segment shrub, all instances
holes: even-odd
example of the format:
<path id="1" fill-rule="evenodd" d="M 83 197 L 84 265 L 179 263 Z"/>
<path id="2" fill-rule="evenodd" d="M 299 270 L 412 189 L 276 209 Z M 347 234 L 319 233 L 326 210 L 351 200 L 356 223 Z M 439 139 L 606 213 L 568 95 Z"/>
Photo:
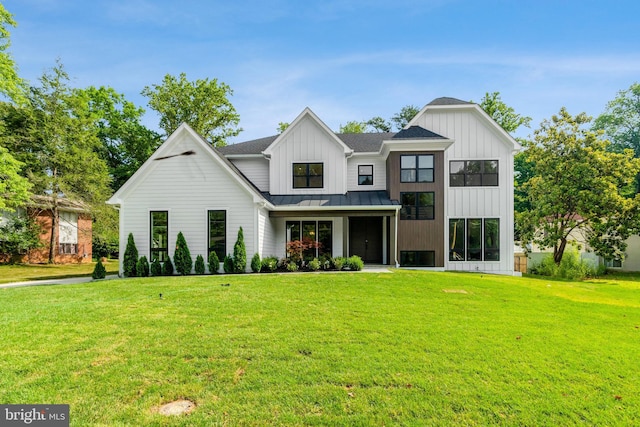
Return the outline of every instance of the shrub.
<path id="1" fill-rule="evenodd" d="M 260 257 L 258 253 L 255 253 L 251 261 L 251 268 L 254 273 L 256 273 L 260 272 L 262 266 Z"/>
<path id="2" fill-rule="evenodd" d="M 171 259 L 168 257 L 166 261 L 163 263 L 162 268 L 162 274 L 165 276 L 169 276 L 173 275 L 174 271 L 174 268 Z"/>
<path id="3" fill-rule="evenodd" d="M 364 265 L 364 263 L 360 257 L 356 255 L 352 255 L 354 256 L 349 257 L 347 261 L 348 268 L 351 270 L 355 271 L 359 271 L 363 269 Z"/>
<path id="4" fill-rule="evenodd" d="M 201 275 L 205 274 L 205 266 L 204 259 L 201 255 L 197 255 L 194 267 L 195 271 L 196 274 Z"/>
<path id="5" fill-rule="evenodd" d="M 316 258 L 312 259 L 314 260 L 309 261 L 308 266 L 311 271 L 316 271 L 320 269 L 321 265 L 320 261 Z"/>
<path id="6" fill-rule="evenodd" d="M 177 237 L 176 246 L 174 257 L 175 269 L 179 274 L 184 275 L 190 274 L 193 264 L 191 256 L 186 241 L 182 232 L 179 232 Z"/>
<path id="7" fill-rule="evenodd" d="M 123 262 L 123 272 L 125 277 L 137 277 L 136 269 L 136 265 L 138 261 L 138 253 L 137 249 L 135 245 L 133 234 L 129 232 L 128 240 L 124 255 Z"/>
<path id="8" fill-rule="evenodd" d="M 346 267 L 347 261 L 348 260 L 344 257 L 336 257 L 333 259 L 333 263 L 335 267 L 337 270 L 341 270 Z"/>
<path id="9" fill-rule="evenodd" d="M 587 260 L 582 260 L 580 254 L 576 248 L 570 247 L 565 250 L 562 260 L 559 265 L 555 263 L 551 254 L 545 255 L 541 262 L 530 269 L 532 273 L 546 276 L 557 277 L 574 280 L 579 279 L 583 279 L 587 277 L 596 276 L 599 272 L 596 266 Z"/>
<path id="10" fill-rule="evenodd" d="M 262 259 L 261 266 L 261 271 L 264 272 L 275 272 L 278 267 L 278 258 L 273 256 L 269 257 L 267 257 Z"/>
<path id="11" fill-rule="evenodd" d="M 137 277 L 148 277 L 150 272 L 150 268 L 149 265 L 148 260 L 146 256 L 142 256 L 138 261 L 136 265 L 136 269 Z"/>
<path id="12" fill-rule="evenodd" d="M 291 272 L 295 272 L 298 271 L 298 265 L 294 262 L 289 262 L 286 266 L 287 271 Z"/>
<path id="13" fill-rule="evenodd" d="M 240 227 L 238 233 L 236 242 L 234 246 L 233 261 L 233 272 L 238 273 L 244 273 L 246 269 L 247 261 L 246 248 L 245 246 L 242 227 Z"/>
<path id="14" fill-rule="evenodd" d="M 92 277 L 94 280 L 99 279 L 104 279 L 106 276 L 106 270 L 104 266 L 101 261 L 99 259 L 96 265 L 92 274 Z"/>
<path id="15" fill-rule="evenodd" d="M 230 254 L 229 254 L 225 256 L 223 263 L 223 268 L 225 273 L 229 274 L 234 272 L 234 264 L 233 259 Z"/>
<path id="16" fill-rule="evenodd" d="M 219 268 L 220 266 L 220 262 L 218 257 L 215 251 L 209 255 L 208 261 L 209 273 L 214 274 L 218 273 Z"/>
<path id="17" fill-rule="evenodd" d="M 323 269 L 328 270 L 334 268 L 332 257 L 327 254 L 324 254 L 320 256 L 319 260 L 321 265 Z"/>
<path id="18" fill-rule="evenodd" d="M 5 218 L 0 223 L 0 254 L 4 254 L 11 255 L 10 262 L 21 262 L 22 255 L 33 249 L 38 248 L 43 246 L 40 237 L 42 230 L 38 223 L 33 218 L 16 216 Z"/>
<path id="19" fill-rule="evenodd" d="M 153 276 L 158 276 L 162 275 L 162 266 L 159 261 L 156 257 L 151 264 L 150 267 L 150 275 Z"/>

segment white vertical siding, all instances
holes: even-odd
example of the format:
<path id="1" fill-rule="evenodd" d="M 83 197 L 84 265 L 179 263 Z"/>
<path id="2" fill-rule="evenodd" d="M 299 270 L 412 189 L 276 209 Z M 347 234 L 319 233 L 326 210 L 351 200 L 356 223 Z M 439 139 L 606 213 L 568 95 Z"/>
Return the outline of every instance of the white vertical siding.
<path id="1" fill-rule="evenodd" d="M 231 161 L 243 174 L 249 180 L 261 191 L 269 192 L 269 161 L 264 158 L 241 158 L 239 159 L 231 159 Z"/>
<path id="2" fill-rule="evenodd" d="M 370 155 L 372 156 L 352 156 L 347 161 L 347 191 L 367 191 L 386 190 L 386 163 L 384 159 L 379 156 Z M 358 185 L 358 165 L 373 165 L 373 185 Z"/>
<path id="3" fill-rule="evenodd" d="M 346 190 L 346 160 L 343 147 L 338 143 L 310 117 L 305 117 L 295 125 L 273 149 L 270 164 L 269 184 L 270 194 L 344 194 Z M 292 167 L 293 163 L 320 163 L 324 163 L 323 172 L 324 187 L 320 189 L 293 189 Z"/>
<path id="4" fill-rule="evenodd" d="M 188 133 L 184 133 L 178 140 L 174 141 L 173 152 L 195 151 L 195 155 L 174 157 L 153 162 L 147 172 L 136 181 L 137 185 L 126 193 L 120 210 L 121 232 L 121 257 L 124 253 L 128 234 L 133 233 L 139 256 L 146 256 L 150 259 L 150 212 L 157 210 L 168 211 L 169 229 L 169 255 L 173 258 L 177 234 L 181 231 L 184 235 L 193 258 L 200 254 L 206 258 L 208 243 L 208 210 L 227 210 L 226 239 L 226 253 L 232 253 L 239 228 L 243 228 L 244 239 L 248 254 L 253 254 L 256 248 L 255 233 L 256 220 L 254 215 L 255 207 L 252 196 L 230 173 L 226 171 L 207 149 L 193 139 Z"/>

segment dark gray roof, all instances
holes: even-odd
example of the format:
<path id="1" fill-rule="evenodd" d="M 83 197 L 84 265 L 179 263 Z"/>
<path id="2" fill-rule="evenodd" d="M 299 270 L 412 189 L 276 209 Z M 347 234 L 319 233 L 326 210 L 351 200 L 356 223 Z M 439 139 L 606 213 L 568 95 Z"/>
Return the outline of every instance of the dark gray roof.
<path id="1" fill-rule="evenodd" d="M 222 147 L 218 147 L 217 150 L 225 156 L 232 155 L 255 154 L 259 154 L 267 148 L 279 135 L 274 135 L 272 136 L 266 137 L 254 140 L 233 144 Z"/>
<path id="2" fill-rule="evenodd" d="M 266 199 L 276 206 L 283 207 L 334 207 L 338 208 L 348 206 L 399 206 L 398 200 L 391 200 L 386 191 L 352 191 L 345 194 L 319 195 L 271 195 L 263 193 Z"/>
<path id="3" fill-rule="evenodd" d="M 452 105 L 469 104 L 473 104 L 473 103 L 454 98 L 448 97 L 441 97 L 435 99 L 428 104 L 426 105 Z"/>
<path id="4" fill-rule="evenodd" d="M 440 135 L 419 126 L 412 126 L 408 128 L 401 131 L 394 135 L 392 139 L 423 139 L 427 138 L 432 139 L 447 139 Z"/>

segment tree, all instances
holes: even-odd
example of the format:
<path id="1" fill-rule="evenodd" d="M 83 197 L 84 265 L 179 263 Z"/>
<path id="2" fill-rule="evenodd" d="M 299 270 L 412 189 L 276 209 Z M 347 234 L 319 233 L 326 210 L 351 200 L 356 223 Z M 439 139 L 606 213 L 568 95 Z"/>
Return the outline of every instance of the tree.
<path id="1" fill-rule="evenodd" d="M 92 274 L 92 278 L 95 280 L 100 279 L 104 279 L 106 276 L 106 270 L 100 259 L 99 259 L 94 269 Z"/>
<path id="2" fill-rule="evenodd" d="M 234 245 L 233 258 L 233 271 L 236 273 L 244 273 L 246 268 L 247 262 L 247 257 L 243 234 L 243 230 L 241 226 L 238 231 L 237 239 Z"/>
<path id="3" fill-rule="evenodd" d="M 487 92 L 478 105 L 502 127 L 506 132 L 511 133 L 515 132 L 519 127 L 523 126 L 528 127 L 532 119 L 530 117 L 517 114 L 513 108 L 506 105 L 501 99 L 500 93 L 498 92 L 489 93 Z"/>
<path id="4" fill-rule="evenodd" d="M 125 277 L 136 277 L 137 273 L 136 270 L 136 266 L 138 259 L 138 252 L 135 243 L 133 234 L 129 233 L 126 247 L 123 259 L 123 272 Z"/>
<path id="5" fill-rule="evenodd" d="M 17 25 L 13 18 L 12 14 L 7 11 L 0 2 L 0 94 L 5 96 L 19 104 L 24 104 L 26 100 L 25 94 L 27 85 L 18 75 L 15 63 L 8 51 L 10 44 L 10 33 L 7 27 L 14 27 Z"/>
<path id="6" fill-rule="evenodd" d="M 279 134 L 283 133 L 290 125 L 290 123 L 284 122 L 280 122 L 279 121 L 277 130 L 278 134 Z"/>
<path id="7" fill-rule="evenodd" d="M 177 237 L 175 250 L 174 255 L 174 263 L 176 272 L 182 275 L 186 275 L 190 274 L 193 264 L 193 263 L 187 243 L 182 232 L 179 232 Z"/>
<path id="8" fill-rule="evenodd" d="M 219 268 L 220 264 L 219 259 L 215 251 L 212 251 L 209 256 L 208 259 L 208 263 L 209 271 L 212 275 L 218 273 Z"/>
<path id="9" fill-rule="evenodd" d="M 609 142 L 599 138 L 597 134 L 585 128 L 592 119 L 583 113 L 573 117 L 563 107 L 559 114 L 543 122 L 540 128 L 534 132 L 534 140 L 526 143 L 526 158 L 532 165 L 534 176 L 524 184 L 531 204 L 531 209 L 518 217 L 523 243 L 533 242 L 543 247 L 553 247 L 554 262 L 559 265 L 571 233 L 582 233 L 596 253 L 607 258 L 621 258 L 625 248 L 625 240 L 638 226 L 638 207 L 640 203 L 640 195 L 634 199 L 625 197 L 621 192 L 635 177 L 640 170 L 640 160 L 633 157 L 631 149 L 617 154 L 609 151 Z"/>
<path id="10" fill-rule="evenodd" d="M 395 126 L 398 131 L 403 129 L 420 111 L 419 107 L 412 105 L 408 105 L 403 107 L 400 112 L 394 115 L 391 119 L 391 121 Z"/>
<path id="11" fill-rule="evenodd" d="M 27 179 L 20 175 L 21 168 L 23 164 L 14 158 L 7 149 L 0 145 L 0 211 L 13 211 L 18 207 L 22 206 L 29 200 L 31 184 Z"/>
<path id="12" fill-rule="evenodd" d="M 391 123 L 379 116 L 376 116 L 367 121 L 366 124 L 377 132 L 391 132 L 392 127 Z"/>
<path id="13" fill-rule="evenodd" d="M 217 80 L 199 79 L 193 82 L 188 81 L 184 72 L 177 77 L 166 74 L 161 84 L 144 87 L 141 93 L 149 99 L 148 105 L 160 114 L 160 126 L 168 136 L 179 127 L 181 123 L 185 122 L 206 139 L 214 146 L 225 146 L 227 138 L 238 135 L 242 129 L 237 127 L 239 120 L 239 116 L 228 98 L 234 93 L 229 86 Z"/>
<path id="14" fill-rule="evenodd" d="M 340 125 L 339 131 L 338 133 L 352 134 L 355 133 L 366 133 L 367 122 L 349 121 L 344 125 Z"/>

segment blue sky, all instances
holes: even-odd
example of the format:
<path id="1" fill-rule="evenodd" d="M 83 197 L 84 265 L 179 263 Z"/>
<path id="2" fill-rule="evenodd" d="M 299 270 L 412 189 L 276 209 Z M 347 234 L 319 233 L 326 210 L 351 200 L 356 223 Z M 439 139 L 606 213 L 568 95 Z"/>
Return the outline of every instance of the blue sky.
<path id="1" fill-rule="evenodd" d="M 60 58 L 76 87 L 109 85 L 146 110 L 145 125 L 157 129 L 157 117 L 148 107 L 140 92 L 145 86 L 160 83 L 164 75 L 185 72 L 188 79 L 215 78 L 230 85 L 234 92 L 231 100 L 240 115 L 243 131 L 232 143 L 275 134 L 279 122 L 290 122 L 308 105 L 332 130 L 351 120 L 365 120 L 378 115 L 388 119 L 408 103 L 420 107 L 441 95 L 478 102 L 486 92 L 500 91 L 503 100 L 521 114 L 533 117 L 532 128 L 519 131 L 518 136 L 529 136 L 539 123 L 566 106 L 573 115 L 583 111 L 595 117 L 602 113 L 608 101 L 640 79 L 640 2 L 633 0 L 594 1 L 464 0 L 300 0 L 172 1 L 162 0 L 0 0 L 19 25 L 11 30 L 11 51 L 22 77 L 33 83 Z"/>

